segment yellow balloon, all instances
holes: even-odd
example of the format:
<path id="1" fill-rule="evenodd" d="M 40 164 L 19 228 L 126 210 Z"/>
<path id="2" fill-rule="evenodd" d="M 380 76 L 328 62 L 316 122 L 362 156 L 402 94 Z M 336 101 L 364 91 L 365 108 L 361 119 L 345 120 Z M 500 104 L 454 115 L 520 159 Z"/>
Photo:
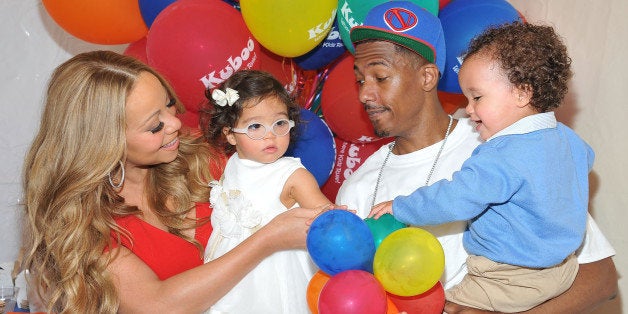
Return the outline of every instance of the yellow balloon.
<path id="1" fill-rule="evenodd" d="M 386 291 L 399 296 L 412 296 L 420 294 L 433 287 L 443 274 L 445 261 L 444 252 L 440 243 L 432 234 L 420 228 L 412 227 L 407 227 L 395 231 L 385 238 L 377 249 L 374 258 L 373 272 Z"/>
<path id="2" fill-rule="evenodd" d="M 240 6 L 243 18 L 250 31 L 258 42 L 267 49 L 280 56 L 289 57 L 297 57 L 305 54 L 314 48 L 325 39 L 333 24 L 336 14 L 338 0 L 240 0 Z"/>

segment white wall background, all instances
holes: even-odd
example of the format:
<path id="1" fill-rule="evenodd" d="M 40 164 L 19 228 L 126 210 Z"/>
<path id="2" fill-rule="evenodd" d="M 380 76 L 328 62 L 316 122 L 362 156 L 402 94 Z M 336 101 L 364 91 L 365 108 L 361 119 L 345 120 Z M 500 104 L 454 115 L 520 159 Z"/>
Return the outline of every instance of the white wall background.
<path id="1" fill-rule="evenodd" d="M 590 211 L 618 253 L 614 260 L 619 272 L 620 296 L 604 305 L 595 313 L 628 313 L 628 305 L 623 305 L 622 295 L 628 294 L 628 279 L 621 277 L 628 269 L 628 227 L 628 192 L 628 159 L 628 130 L 622 126 L 628 117 L 627 91 L 628 83 L 628 0 L 595 1 L 591 0 L 508 0 L 531 22 L 552 24 L 565 39 L 571 55 L 575 74 L 567 100 L 557 112 L 558 119 L 575 129 L 595 150 L 597 155 L 594 170 Z M 53 68 L 75 54 L 96 49 L 107 49 L 122 52 L 126 46 L 99 46 L 79 40 L 66 33 L 48 16 L 39 0 L 1 0 L 0 5 L 0 235 L 0 263 L 14 261 L 20 245 L 21 193 L 21 169 L 24 155 L 37 128 L 41 109 L 43 91 Z"/>

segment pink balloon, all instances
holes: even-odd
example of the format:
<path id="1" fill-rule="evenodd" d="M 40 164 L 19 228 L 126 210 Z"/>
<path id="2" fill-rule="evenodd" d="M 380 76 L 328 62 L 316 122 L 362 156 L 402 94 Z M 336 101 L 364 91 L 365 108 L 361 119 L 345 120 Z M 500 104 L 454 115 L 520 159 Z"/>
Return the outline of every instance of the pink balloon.
<path id="1" fill-rule="evenodd" d="M 371 273 L 360 270 L 348 270 L 337 274 L 330 278 L 321 291 L 319 298 L 318 310 L 320 314 L 330 314 L 334 313 L 353 314 L 379 314 L 386 313 L 387 307 L 387 296 L 385 291 L 378 281 Z"/>
<path id="2" fill-rule="evenodd" d="M 168 79 L 186 108 L 196 113 L 205 100 L 205 90 L 214 88 L 228 78 L 236 71 L 242 69 L 259 69 L 259 44 L 252 36 L 238 10 L 221 0 L 178 0 L 164 9 L 153 22 L 147 36 L 147 55 L 149 64 L 154 67 Z"/>

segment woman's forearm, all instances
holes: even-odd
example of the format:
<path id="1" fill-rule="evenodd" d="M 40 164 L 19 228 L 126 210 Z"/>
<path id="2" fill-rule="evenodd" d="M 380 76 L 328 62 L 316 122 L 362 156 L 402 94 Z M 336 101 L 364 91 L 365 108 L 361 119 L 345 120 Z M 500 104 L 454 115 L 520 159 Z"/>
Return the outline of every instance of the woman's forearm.
<path id="1" fill-rule="evenodd" d="M 225 295 L 229 291 L 247 274 L 266 257 L 275 252 L 281 250 L 305 247 L 306 233 L 307 227 L 306 222 L 315 216 L 315 211 L 304 209 L 294 209 L 275 218 L 271 222 L 230 251 L 217 259 L 169 278 L 163 281 L 159 280 L 152 270 L 137 257 L 125 248 L 118 248 L 120 254 L 110 265 L 108 269 L 114 276 L 114 282 L 118 290 L 120 298 L 120 313 L 126 313 L 145 312 L 196 313 L 204 311 Z"/>

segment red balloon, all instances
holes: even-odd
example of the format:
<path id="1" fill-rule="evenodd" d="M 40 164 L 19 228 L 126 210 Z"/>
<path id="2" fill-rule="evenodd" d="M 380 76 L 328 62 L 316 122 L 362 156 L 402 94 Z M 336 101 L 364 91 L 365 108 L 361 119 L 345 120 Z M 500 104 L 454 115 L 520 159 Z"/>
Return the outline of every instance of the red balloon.
<path id="1" fill-rule="evenodd" d="M 525 16 L 519 11 L 517 11 L 521 20 L 523 23 L 527 23 L 527 20 Z"/>
<path id="2" fill-rule="evenodd" d="M 332 276 L 323 288 L 320 294 L 318 308 L 320 314 L 379 314 L 386 313 L 387 305 L 387 298 L 386 293 L 381 285 L 371 273 L 361 270 L 348 270 Z"/>
<path id="3" fill-rule="evenodd" d="M 396 295 L 389 293 L 387 294 L 389 299 L 395 304 L 400 312 L 405 312 L 408 314 L 441 314 L 444 307 L 445 301 L 445 296 L 443 287 L 441 283 L 437 282 L 431 289 L 419 295 L 406 297 Z"/>
<path id="4" fill-rule="evenodd" d="M 185 107 L 195 113 L 205 101 L 205 90 L 214 88 L 240 69 L 259 69 L 259 45 L 247 28 L 239 11 L 222 0 L 178 0 L 164 9 L 153 22 L 147 37 L 147 55 L 149 64 L 154 67 L 169 80 Z"/>
<path id="5" fill-rule="evenodd" d="M 134 57 L 143 62 L 147 64 L 148 64 L 148 62 L 146 54 L 146 45 L 147 39 L 148 38 L 145 37 L 141 38 L 141 39 L 129 44 L 123 53 L 125 55 Z"/>
<path id="6" fill-rule="evenodd" d="M 439 0 L 439 10 L 443 9 L 443 7 L 444 7 L 452 1 L 450 0 Z"/>
<path id="7" fill-rule="evenodd" d="M 358 96 L 358 89 L 355 78 L 353 67 L 354 57 L 348 53 L 331 69 L 323 86 L 321 96 L 321 107 L 324 119 L 336 136 L 350 142 L 357 143 L 367 143 L 376 141 L 381 139 L 374 134 L 373 127 L 363 106 L 360 102 Z"/>
<path id="8" fill-rule="evenodd" d="M 200 127 L 199 122 L 200 118 L 198 112 L 188 110 L 184 113 L 176 115 L 181 121 L 184 126 L 190 128 L 194 131 L 200 131 Z"/>
<path id="9" fill-rule="evenodd" d="M 442 91 L 438 91 L 438 97 L 441 105 L 446 113 L 452 114 L 458 110 L 458 109 L 463 108 L 467 105 L 467 101 L 466 97 L 462 94 L 446 92 Z"/>
<path id="10" fill-rule="evenodd" d="M 329 69 L 324 69 L 320 71 L 314 70 L 305 70 L 301 69 L 297 74 L 297 101 L 301 106 L 314 112 L 320 114 L 320 107 L 317 108 L 315 99 L 320 99 L 322 85 L 324 80 L 327 76 Z M 318 103 L 320 106 L 320 101 Z"/>
<path id="11" fill-rule="evenodd" d="M 225 155 L 224 150 L 220 148 L 212 148 L 213 155 L 211 156 L 213 157 L 210 161 L 209 166 L 210 170 L 210 174 L 214 180 L 219 180 L 222 175 L 224 171 L 227 161 L 230 156 Z"/>
<path id="12" fill-rule="evenodd" d="M 280 56 L 275 54 L 262 46 L 260 47 L 260 69 L 271 73 L 286 89 L 289 93 L 294 94 L 297 88 L 298 74 L 301 71 L 293 60 L 292 58 Z"/>
<path id="13" fill-rule="evenodd" d="M 387 138 L 383 140 L 370 143 L 352 143 L 336 137 L 334 138 L 336 153 L 335 162 L 330 177 L 321 188 L 321 190 L 329 200 L 335 200 L 338 190 L 346 178 L 359 168 L 362 163 L 372 154 L 382 146 L 392 141 L 394 138 Z"/>

